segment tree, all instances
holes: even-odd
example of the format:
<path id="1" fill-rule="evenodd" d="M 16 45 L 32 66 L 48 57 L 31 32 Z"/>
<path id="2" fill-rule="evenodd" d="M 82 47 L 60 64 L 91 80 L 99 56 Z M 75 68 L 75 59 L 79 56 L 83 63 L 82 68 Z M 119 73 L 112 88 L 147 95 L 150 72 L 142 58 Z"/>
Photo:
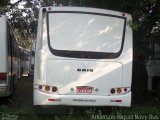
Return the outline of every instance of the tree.
<path id="1" fill-rule="evenodd" d="M 17 0 L 17 1 L 13 3 L 12 0 L 1 0 L 0 3 L 0 9 L 1 13 L 6 13 L 6 15 L 7 15 L 12 27 L 18 41 L 19 45 L 25 48 L 30 48 L 31 46 L 32 41 L 35 40 L 36 36 L 37 24 L 38 15 L 39 7 L 40 7 L 39 0 L 32 0 L 34 1 L 26 0 Z"/>
<path id="2" fill-rule="evenodd" d="M 14 3 L 9 2 L 8 7 L 9 7 L 8 12 L 8 17 L 14 30 L 16 37 L 18 40 L 19 45 L 25 48 L 30 48 L 31 46 L 32 41 L 35 40 L 36 36 L 37 27 L 37 23 L 39 7 L 39 1 L 37 0 L 32 1 L 26 0 L 19 0 Z"/>

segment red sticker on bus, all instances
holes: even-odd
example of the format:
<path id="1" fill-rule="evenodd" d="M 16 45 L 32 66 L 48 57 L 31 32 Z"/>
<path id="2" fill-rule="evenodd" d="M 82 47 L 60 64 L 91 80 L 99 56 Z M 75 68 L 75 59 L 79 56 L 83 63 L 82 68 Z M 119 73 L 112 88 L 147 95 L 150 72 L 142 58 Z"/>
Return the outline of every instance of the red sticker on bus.
<path id="1" fill-rule="evenodd" d="M 79 93 L 92 93 L 93 87 L 89 87 L 84 86 L 80 87 L 77 87 L 77 88 L 76 92 Z"/>

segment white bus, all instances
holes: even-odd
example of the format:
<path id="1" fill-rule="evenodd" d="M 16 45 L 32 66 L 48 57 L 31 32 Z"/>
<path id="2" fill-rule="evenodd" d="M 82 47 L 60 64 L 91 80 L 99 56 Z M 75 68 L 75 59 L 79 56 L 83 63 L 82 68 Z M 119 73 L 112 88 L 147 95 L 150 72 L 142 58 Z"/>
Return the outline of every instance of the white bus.
<path id="1" fill-rule="evenodd" d="M 29 70 L 29 66 L 30 52 L 29 50 L 22 47 L 19 47 L 19 51 L 20 63 L 20 73 L 21 77 L 24 76 L 28 76 Z"/>
<path id="2" fill-rule="evenodd" d="M 0 34 L 0 56 L 1 54 L 0 61 L 0 97 L 6 97 L 12 95 L 14 92 L 14 86 L 17 81 L 19 74 L 19 58 L 18 49 L 18 45 L 11 28 L 9 24 L 5 15 L 0 15 L 0 27 L 1 25 Z"/>
<path id="3" fill-rule="evenodd" d="M 33 76 L 34 74 L 34 67 L 35 53 L 35 42 L 37 41 L 33 41 L 30 53 L 29 67 L 29 76 Z"/>
<path id="4" fill-rule="evenodd" d="M 132 30 L 127 23 L 132 19 L 130 15 L 125 13 L 108 10 L 92 8 L 74 7 L 46 7 L 40 9 L 38 25 L 38 29 L 36 47 L 35 57 L 34 90 L 34 105 L 64 105 L 87 106 L 131 106 L 132 60 L 133 55 L 132 54 L 133 49 L 132 42 L 133 41 L 132 34 Z"/>

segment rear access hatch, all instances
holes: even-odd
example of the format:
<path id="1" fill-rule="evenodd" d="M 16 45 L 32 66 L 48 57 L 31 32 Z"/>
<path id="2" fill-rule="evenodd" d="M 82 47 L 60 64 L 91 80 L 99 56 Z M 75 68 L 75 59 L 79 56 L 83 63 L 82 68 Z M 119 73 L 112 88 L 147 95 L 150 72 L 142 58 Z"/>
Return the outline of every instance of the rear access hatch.
<path id="1" fill-rule="evenodd" d="M 81 60 L 48 60 L 47 73 L 47 83 L 45 84 L 58 87 L 58 90 L 59 94 L 63 95 L 80 94 L 84 94 L 103 95 L 110 95 L 110 92 L 111 88 L 121 87 L 122 75 L 122 64 L 117 62 L 97 61 L 91 60 L 93 61 Z"/>

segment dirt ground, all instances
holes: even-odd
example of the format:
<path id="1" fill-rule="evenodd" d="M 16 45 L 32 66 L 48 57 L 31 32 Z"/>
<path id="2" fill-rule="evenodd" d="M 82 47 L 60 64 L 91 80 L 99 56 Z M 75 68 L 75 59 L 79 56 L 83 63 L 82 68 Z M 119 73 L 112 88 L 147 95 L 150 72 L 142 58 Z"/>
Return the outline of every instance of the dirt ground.
<path id="1" fill-rule="evenodd" d="M 26 76 L 24 77 L 18 81 L 18 83 L 16 85 L 15 94 L 11 100 L 12 104 L 18 106 L 16 107 L 21 106 L 33 106 L 33 77 L 30 77 Z"/>

